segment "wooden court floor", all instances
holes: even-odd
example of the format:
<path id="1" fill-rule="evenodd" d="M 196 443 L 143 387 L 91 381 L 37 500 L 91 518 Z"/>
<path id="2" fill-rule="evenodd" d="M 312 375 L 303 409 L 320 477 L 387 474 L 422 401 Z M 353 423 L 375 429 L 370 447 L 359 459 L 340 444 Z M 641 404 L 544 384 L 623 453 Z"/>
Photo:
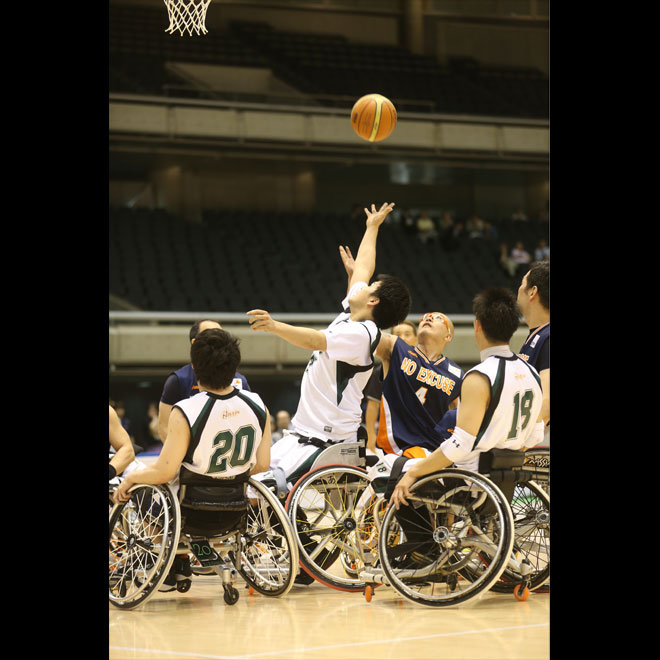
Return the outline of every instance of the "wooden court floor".
<path id="1" fill-rule="evenodd" d="M 223 602 L 220 576 L 195 576 L 190 590 L 184 594 L 176 592 L 155 594 L 144 606 L 132 611 L 122 611 L 109 604 L 109 658 L 146 660 L 225 659 L 287 660 L 308 659 L 331 660 L 380 659 L 407 660 L 543 660 L 550 657 L 549 594 L 531 594 L 527 601 L 519 602 L 511 595 L 488 593 L 464 606 L 438 609 L 417 605 L 401 598 L 389 587 L 379 587 L 370 603 L 360 594 L 336 591 L 318 583 L 302 588 L 294 588 L 283 598 L 269 598 L 258 594 L 250 595 L 242 583 L 237 583 L 240 593 L 239 602 L 230 607 Z"/>

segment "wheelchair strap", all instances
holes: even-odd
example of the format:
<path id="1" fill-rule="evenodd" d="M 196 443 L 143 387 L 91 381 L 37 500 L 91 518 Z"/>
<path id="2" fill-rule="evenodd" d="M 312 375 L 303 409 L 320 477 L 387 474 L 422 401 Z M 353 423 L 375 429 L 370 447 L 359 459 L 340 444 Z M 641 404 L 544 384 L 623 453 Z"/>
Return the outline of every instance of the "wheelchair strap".
<path id="1" fill-rule="evenodd" d="M 335 441 L 329 440 L 325 441 L 319 438 L 313 437 L 299 436 L 298 443 L 301 444 L 306 445 L 310 444 L 317 447 L 317 448 L 324 449 L 329 446 L 339 444 L 340 441 Z"/>
<path id="2" fill-rule="evenodd" d="M 394 461 L 391 473 L 388 479 L 384 495 L 384 498 L 387 502 L 391 496 L 396 485 L 401 475 L 404 464 L 409 460 L 409 457 L 401 456 Z"/>
<path id="3" fill-rule="evenodd" d="M 287 480 L 283 469 L 278 467 L 271 470 L 272 475 L 275 480 L 276 484 L 278 498 L 283 499 L 288 493 Z"/>

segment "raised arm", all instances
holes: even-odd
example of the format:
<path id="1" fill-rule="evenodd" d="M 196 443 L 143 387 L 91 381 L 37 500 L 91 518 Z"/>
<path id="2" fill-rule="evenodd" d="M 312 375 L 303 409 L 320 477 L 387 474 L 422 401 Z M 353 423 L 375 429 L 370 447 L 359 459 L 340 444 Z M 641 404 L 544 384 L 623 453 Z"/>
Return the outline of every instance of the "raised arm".
<path id="1" fill-rule="evenodd" d="M 366 229 L 359 247 L 358 252 L 353 265 L 353 272 L 349 284 L 349 288 L 357 282 L 365 282 L 368 284 L 374 272 L 376 259 L 376 242 L 379 228 L 387 216 L 394 209 L 394 203 L 383 203 L 378 211 L 373 203 L 371 206 L 371 210 L 364 208 L 367 217 L 366 222 Z"/>
<path id="2" fill-rule="evenodd" d="M 265 331 L 276 335 L 293 345 L 312 350 L 318 350 L 325 351 L 327 347 L 326 337 L 324 333 L 313 329 L 295 326 L 273 320 L 268 311 L 257 309 L 246 312 L 250 317 L 249 322 L 252 330 L 257 331 Z"/>

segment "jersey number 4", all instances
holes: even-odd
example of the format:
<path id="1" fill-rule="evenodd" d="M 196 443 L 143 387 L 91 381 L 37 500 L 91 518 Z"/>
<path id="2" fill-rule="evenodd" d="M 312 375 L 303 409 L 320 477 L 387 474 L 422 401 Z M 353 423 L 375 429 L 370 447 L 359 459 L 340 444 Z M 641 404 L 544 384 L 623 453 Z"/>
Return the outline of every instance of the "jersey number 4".
<path id="1" fill-rule="evenodd" d="M 532 390 L 527 390 L 523 393 L 517 391 L 513 399 L 514 407 L 512 423 L 507 439 L 515 438 L 518 434 L 526 428 L 530 421 L 531 415 L 531 411 L 534 395 Z M 518 426 L 520 418 L 523 419 L 519 430 Z"/>
<path id="2" fill-rule="evenodd" d="M 223 431 L 217 434 L 212 445 L 216 448 L 211 457 L 207 471 L 207 475 L 227 471 L 228 468 L 235 468 L 243 466 L 249 461 L 252 456 L 255 438 L 255 430 L 253 426 L 249 425 L 241 427 L 237 430 L 235 435 L 229 430 Z"/>

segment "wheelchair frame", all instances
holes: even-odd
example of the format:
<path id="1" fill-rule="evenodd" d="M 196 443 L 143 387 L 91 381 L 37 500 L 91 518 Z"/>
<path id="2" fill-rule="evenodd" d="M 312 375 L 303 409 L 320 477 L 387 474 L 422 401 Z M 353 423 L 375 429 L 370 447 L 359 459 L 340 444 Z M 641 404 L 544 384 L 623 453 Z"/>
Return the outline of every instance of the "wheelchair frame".
<path id="1" fill-rule="evenodd" d="M 292 587 L 299 559 L 296 539 L 285 511 L 275 495 L 265 486 L 256 480 L 249 479 L 248 483 L 258 496 L 247 504 L 245 524 L 220 534 L 205 537 L 189 534 L 181 527 L 182 517 L 179 499 L 169 485 L 153 485 L 137 484 L 129 490 L 131 497 L 126 503 L 114 505 L 110 512 L 109 524 L 110 546 L 109 573 L 109 601 L 120 609 L 133 609 L 147 602 L 161 587 L 169 572 L 176 554 L 192 553 L 206 569 L 210 569 L 221 576 L 225 602 L 232 606 L 240 596 L 232 583 L 239 573 L 249 587 L 262 594 L 276 597 L 285 595 Z M 186 591 L 191 586 L 188 582 L 180 591 Z"/>

